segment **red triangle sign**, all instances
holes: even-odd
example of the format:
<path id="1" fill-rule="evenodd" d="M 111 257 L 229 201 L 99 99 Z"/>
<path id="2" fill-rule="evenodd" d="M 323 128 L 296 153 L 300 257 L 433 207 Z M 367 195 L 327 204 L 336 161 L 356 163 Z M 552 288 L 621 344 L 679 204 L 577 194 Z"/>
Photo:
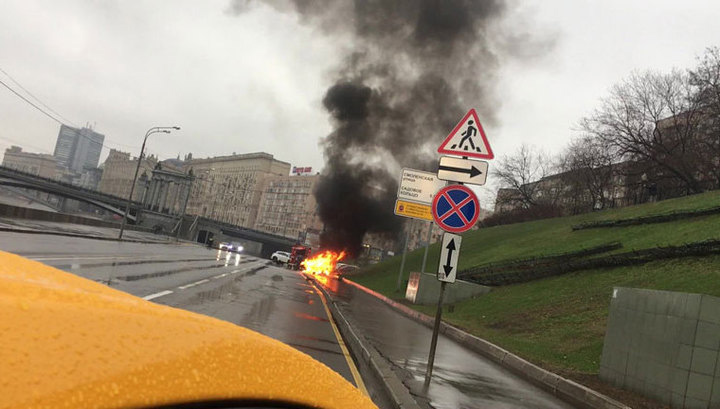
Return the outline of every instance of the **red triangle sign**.
<path id="1" fill-rule="evenodd" d="M 446 154 L 487 159 L 493 159 L 494 155 L 488 141 L 477 115 L 475 109 L 470 109 L 460 122 L 457 124 L 437 150 L 439 153 Z"/>

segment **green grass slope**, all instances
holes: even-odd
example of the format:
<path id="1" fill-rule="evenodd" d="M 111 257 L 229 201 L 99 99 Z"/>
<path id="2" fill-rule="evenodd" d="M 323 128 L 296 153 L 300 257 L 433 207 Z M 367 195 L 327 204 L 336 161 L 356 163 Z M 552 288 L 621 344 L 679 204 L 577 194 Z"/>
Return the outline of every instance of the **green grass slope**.
<path id="1" fill-rule="evenodd" d="M 592 374 L 598 371 L 611 291 L 614 286 L 620 286 L 703 293 L 720 296 L 720 255 L 659 261 L 637 266 L 584 271 L 513 285 L 498 287 L 490 294 L 456 304 L 453 311 L 443 316 L 445 320 L 504 347 L 534 362 L 555 370 Z M 459 266 L 460 270 L 480 265 L 530 257 L 571 252 L 619 240 L 623 245 L 617 252 L 680 244 L 709 239 L 720 239 L 720 214 L 656 224 L 572 231 L 571 226 L 587 221 L 628 218 L 653 215 L 683 210 L 703 209 L 720 205 L 720 191 L 710 193 L 583 215 L 488 228 L 466 233 L 463 237 Z M 367 267 L 353 280 L 395 299 L 403 299 L 404 293 L 395 291 L 400 261 L 400 255 L 381 263 Z M 403 280 L 407 279 L 408 271 L 420 271 L 423 248 L 408 254 Z M 438 266 L 439 248 L 436 244 L 430 247 L 426 271 L 435 272 Z M 434 306 L 412 306 L 433 316 Z"/>

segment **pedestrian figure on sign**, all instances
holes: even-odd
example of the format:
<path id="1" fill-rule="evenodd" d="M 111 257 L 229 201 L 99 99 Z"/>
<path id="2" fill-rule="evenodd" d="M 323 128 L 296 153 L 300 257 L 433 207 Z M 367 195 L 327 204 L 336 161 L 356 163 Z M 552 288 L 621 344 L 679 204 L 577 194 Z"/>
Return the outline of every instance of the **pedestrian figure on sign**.
<path id="1" fill-rule="evenodd" d="M 463 137 L 459 143 L 459 147 L 467 151 L 469 146 L 464 146 L 467 141 L 472 149 L 478 152 L 482 152 L 481 151 L 480 147 L 476 147 L 474 143 L 472 138 L 477 134 L 477 129 L 473 125 L 474 121 L 469 119 L 467 129 L 463 132 L 461 134 Z M 454 143 L 451 148 L 455 149 L 458 145 Z"/>

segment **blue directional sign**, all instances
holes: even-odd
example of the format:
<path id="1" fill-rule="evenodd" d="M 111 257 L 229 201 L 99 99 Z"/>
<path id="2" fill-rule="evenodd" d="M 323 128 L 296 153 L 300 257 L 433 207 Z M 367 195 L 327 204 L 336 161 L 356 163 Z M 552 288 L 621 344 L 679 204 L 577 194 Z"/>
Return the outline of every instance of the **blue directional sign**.
<path id="1" fill-rule="evenodd" d="M 456 233 L 461 233 L 466 231 L 476 224 L 479 215 L 480 205 L 477 197 L 472 190 L 463 185 L 452 185 L 440 189 L 435 195 L 432 206 L 433 217 L 438 226 L 447 232 Z"/>

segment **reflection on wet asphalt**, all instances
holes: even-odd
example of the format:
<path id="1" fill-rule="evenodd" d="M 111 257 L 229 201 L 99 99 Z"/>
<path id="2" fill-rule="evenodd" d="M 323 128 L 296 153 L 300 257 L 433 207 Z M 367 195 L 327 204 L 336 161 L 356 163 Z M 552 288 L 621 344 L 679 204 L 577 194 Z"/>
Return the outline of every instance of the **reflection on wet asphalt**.
<path id="1" fill-rule="evenodd" d="M 264 264 L 228 277 L 157 299 L 160 303 L 216 317 L 262 333 L 285 343 L 313 357 L 339 373 L 349 381 L 354 383 L 349 367 L 335 337 L 321 301 L 314 288 L 298 272 Z"/>
<path id="2" fill-rule="evenodd" d="M 380 300 L 346 283 L 337 281 L 327 286 L 342 308 L 351 318 L 376 349 L 394 365 L 413 394 L 426 397 L 434 408 L 440 409 L 477 408 L 509 409 L 526 408 L 570 408 L 574 407 L 527 382 L 482 356 L 468 350 L 441 334 L 439 336 L 432 382 L 427 391 L 422 390 L 432 330 L 396 312 Z"/>

